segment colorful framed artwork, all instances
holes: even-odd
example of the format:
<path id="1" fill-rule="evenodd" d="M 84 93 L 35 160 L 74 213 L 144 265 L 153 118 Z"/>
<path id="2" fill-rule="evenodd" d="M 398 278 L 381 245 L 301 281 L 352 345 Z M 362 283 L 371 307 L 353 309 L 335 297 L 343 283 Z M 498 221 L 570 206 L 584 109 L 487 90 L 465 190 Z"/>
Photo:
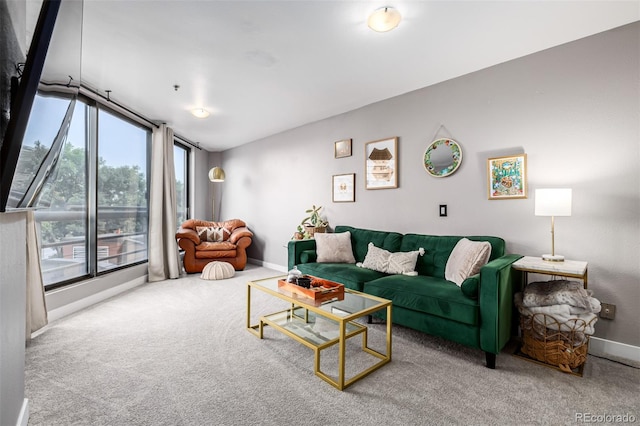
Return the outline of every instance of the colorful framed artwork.
<path id="1" fill-rule="evenodd" d="M 334 154 L 335 158 L 340 158 L 347 157 L 352 155 L 352 139 L 343 139 L 334 143 Z"/>
<path id="2" fill-rule="evenodd" d="M 398 187 L 397 137 L 384 139 L 365 143 L 365 185 L 366 189 L 389 189 Z"/>
<path id="3" fill-rule="evenodd" d="M 333 175 L 332 180 L 332 198 L 333 202 L 355 202 L 355 173 L 347 174 Z"/>
<path id="4" fill-rule="evenodd" d="M 527 198 L 526 165 L 526 153 L 516 155 L 491 158 L 487 159 L 488 189 L 488 196 L 489 200 L 507 199 L 516 199 Z"/>

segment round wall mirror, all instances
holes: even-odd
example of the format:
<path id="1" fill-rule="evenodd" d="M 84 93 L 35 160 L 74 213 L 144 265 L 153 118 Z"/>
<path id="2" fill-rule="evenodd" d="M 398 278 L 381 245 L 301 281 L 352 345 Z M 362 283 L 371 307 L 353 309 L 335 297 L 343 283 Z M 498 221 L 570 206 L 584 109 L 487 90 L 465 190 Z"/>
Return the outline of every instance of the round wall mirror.
<path id="1" fill-rule="evenodd" d="M 437 177 L 445 177 L 454 173 L 458 168 L 462 161 L 462 150 L 458 143 L 450 139 L 437 139 L 431 143 L 425 151 L 423 163 L 426 171 L 432 176 Z"/>

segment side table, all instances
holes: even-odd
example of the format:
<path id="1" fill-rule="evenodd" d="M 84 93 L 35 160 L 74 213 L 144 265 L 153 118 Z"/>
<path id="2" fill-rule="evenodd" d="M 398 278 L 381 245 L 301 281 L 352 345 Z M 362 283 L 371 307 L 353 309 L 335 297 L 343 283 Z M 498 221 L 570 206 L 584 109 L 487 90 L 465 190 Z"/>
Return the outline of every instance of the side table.
<path id="1" fill-rule="evenodd" d="M 584 261 L 567 260 L 560 262 L 546 261 L 539 257 L 524 256 L 512 264 L 512 268 L 518 270 L 523 271 L 524 275 L 524 285 L 528 284 L 528 273 L 535 273 L 556 276 L 568 277 L 582 279 L 585 290 L 587 288 L 588 270 L 588 263 Z"/>
<path id="2" fill-rule="evenodd" d="M 533 273 L 557 277 L 576 278 L 582 280 L 585 290 L 588 284 L 588 263 L 584 261 L 567 260 L 560 262 L 546 261 L 539 257 L 525 256 L 512 264 L 513 269 L 523 272 L 523 287 L 528 284 L 528 274 Z M 519 344 L 514 355 L 535 363 L 561 370 L 558 366 L 539 361 L 521 352 L 521 345 Z M 582 377 L 585 362 L 577 368 L 577 371 L 571 373 Z M 585 350 L 588 350 L 588 336 L 587 338 Z"/>

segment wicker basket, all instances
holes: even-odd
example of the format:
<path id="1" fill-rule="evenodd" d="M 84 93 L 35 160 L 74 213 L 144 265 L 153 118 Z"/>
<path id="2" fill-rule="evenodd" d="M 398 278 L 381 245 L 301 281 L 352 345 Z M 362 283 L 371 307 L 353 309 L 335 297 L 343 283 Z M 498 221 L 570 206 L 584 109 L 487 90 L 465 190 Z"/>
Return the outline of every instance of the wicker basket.
<path id="1" fill-rule="evenodd" d="M 305 230 L 307 234 L 308 233 L 310 237 L 314 237 L 314 233 L 325 233 L 326 231 L 326 227 L 319 227 L 309 226 L 305 226 Z"/>
<path id="2" fill-rule="evenodd" d="M 584 364 L 587 358 L 589 336 L 583 332 L 589 325 L 584 320 L 576 318 L 564 323 L 559 322 L 551 316 L 544 314 L 535 314 L 531 316 L 521 316 L 522 345 L 521 352 L 534 359 L 550 365 L 556 366 L 563 372 L 570 373 Z"/>

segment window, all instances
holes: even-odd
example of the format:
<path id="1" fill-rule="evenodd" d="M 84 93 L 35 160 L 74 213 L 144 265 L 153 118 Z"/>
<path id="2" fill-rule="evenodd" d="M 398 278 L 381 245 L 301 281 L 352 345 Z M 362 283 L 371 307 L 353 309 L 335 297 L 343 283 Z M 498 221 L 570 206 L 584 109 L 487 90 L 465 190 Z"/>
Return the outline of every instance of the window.
<path id="1" fill-rule="evenodd" d="M 178 142 L 174 142 L 174 162 L 176 185 L 177 213 L 177 226 L 180 226 L 183 222 L 189 218 L 189 198 L 188 175 L 189 177 L 188 161 L 190 152 L 188 148 Z"/>
<path id="2" fill-rule="evenodd" d="M 50 165 L 52 172 L 38 195 L 36 218 L 41 249 L 41 263 L 45 288 L 50 289 L 91 276 L 147 260 L 148 222 L 148 184 L 151 138 L 150 130 L 108 111 L 87 98 L 71 99 L 49 94 L 38 94 L 34 102 L 28 130 L 23 143 L 18 168 L 42 168 L 42 164 Z M 60 147 L 57 161 L 47 160 L 57 143 Z"/>
<path id="3" fill-rule="evenodd" d="M 37 204 L 39 208 L 35 213 L 41 242 L 41 266 L 45 285 L 88 275 L 88 260 L 86 256 L 87 234 L 87 218 L 86 129 L 87 105 L 81 102 L 57 97 L 39 95 L 35 98 L 30 119 L 39 124 L 35 126 L 29 125 L 21 151 L 18 169 L 26 170 L 31 167 L 39 167 L 58 134 L 68 108 L 74 113 L 59 157 L 58 164 L 44 186 Z"/>
<path id="4" fill-rule="evenodd" d="M 106 256 L 98 259 L 98 272 L 146 260 L 147 256 L 148 210 L 148 153 L 151 135 L 149 131 L 122 119 L 100 108 L 98 114 L 98 154 L 97 177 L 97 237 L 98 245 L 109 249 Z"/>

